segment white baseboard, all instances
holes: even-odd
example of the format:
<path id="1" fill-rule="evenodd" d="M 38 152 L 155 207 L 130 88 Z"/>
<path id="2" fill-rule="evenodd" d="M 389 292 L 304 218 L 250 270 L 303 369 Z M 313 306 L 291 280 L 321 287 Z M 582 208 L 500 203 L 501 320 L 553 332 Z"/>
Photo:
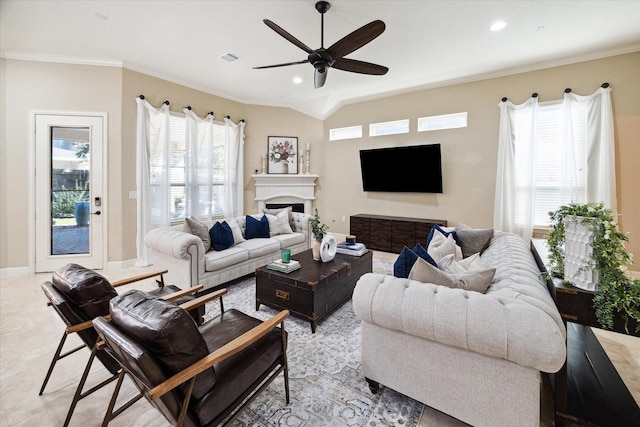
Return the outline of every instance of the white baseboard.
<path id="1" fill-rule="evenodd" d="M 27 266 L 23 267 L 16 267 L 6 268 L 0 269 L 0 278 L 10 277 L 23 276 L 30 274 L 29 273 L 29 268 L 30 267 Z"/>

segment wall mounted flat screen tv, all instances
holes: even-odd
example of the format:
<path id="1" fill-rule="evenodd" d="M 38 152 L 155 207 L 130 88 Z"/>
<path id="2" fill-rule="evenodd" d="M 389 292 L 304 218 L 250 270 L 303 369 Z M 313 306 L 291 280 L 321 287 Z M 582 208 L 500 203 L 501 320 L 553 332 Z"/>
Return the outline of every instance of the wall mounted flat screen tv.
<path id="1" fill-rule="evenodd" d="M 441 144 L 396 147 L 376 149 L 360 150 L 360 158 L 363 190 L 373 192 L 405 192 L 428 193 L 442 193 Z"/>

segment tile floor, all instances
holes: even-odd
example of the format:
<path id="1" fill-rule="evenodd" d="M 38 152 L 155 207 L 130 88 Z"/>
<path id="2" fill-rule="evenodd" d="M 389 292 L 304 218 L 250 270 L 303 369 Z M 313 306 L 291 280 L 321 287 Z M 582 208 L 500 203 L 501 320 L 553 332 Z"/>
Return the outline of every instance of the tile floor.
<path id="1" fill-rule="evenodd" d="M 82 350 L 59 362 L 43 395 L 39 396 L 38 391 L 63 330 L 62 322 L 52 309 L 47 307 L 39 284 L 50 278 L 50 273 L 0 279 L 0 426 L 60 426 L 63 422 L 76 385 L 88 357 L 88 350 Z M 640 403 L 640 339 L 595 329 L 597 336 L 636 400 Z M 111 385 L 80 401 L 71 421 L 70 426 L 99 426 L 112 389 Z M 143 398 L 109 424 L 115 426 L 168 426 L 165 419 Z M 461 422 L 430 408 L 425 408 L 419 427 L 450 426 L 464 426 Z M 553 426 L 553 409 L 548 379 L 543 375 L 541 414 L 541 426 Z M 101 272 L 110 279 L 116 280 L 151 270 L 128 268 Z M 90 378 L 106 378 L 106 370 L 97 364 L 97 368 L 92 371 Z M 126 381 L 121 395 L 125 398 L 134 394 L 134 387 Z M 393 261 L 395 257 L 388 254 L 374 253 L 380 259 Z M 78 339 L 68 338 L 66 348 L 70 348 Z M 154 286 L 150 281 L 137 287 L 144 288 Z"/>

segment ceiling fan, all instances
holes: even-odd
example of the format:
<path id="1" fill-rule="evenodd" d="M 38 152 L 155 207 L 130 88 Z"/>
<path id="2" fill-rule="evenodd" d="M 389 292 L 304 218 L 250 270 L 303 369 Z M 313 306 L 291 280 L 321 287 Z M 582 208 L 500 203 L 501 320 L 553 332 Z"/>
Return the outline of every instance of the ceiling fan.
<path id="1" fill-rule="evenodd" d="M 315 69 L 314 78 L 315 89 L 323 86 L 326 80 L 328 69 L 333 68 L 356 73 L 374 75 L 383 75 L 388 72 L 388 68 L 383 66 L 367 62 L 345 58 L 344 57 L 370 42 L 384 32 L 385 28 L 384 22 L 380 20 L 374 21 L 354 31 L 341 39 L 328 48 L 324 48 L 324 14 L 330 9 L 330 3 L 326 1 L 318 1 L 315 5 L 316 10 L 321 14 L 321 48 L 313 50 L 276 24 L 267 19 L 262 20 L 267 26 L 296 46 L 308 53 L 307 60 L 259 67 L 253 69 L 265 69 L 307 63 L 311 63 Z"/>

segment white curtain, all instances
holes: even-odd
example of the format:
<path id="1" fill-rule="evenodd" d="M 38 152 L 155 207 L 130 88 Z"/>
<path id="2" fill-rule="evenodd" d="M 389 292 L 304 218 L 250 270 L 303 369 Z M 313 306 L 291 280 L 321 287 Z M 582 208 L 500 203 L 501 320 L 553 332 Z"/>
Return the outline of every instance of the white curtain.
<path id="1" fill-rule="evenodd" d="M 201 119 L 192 111 L 185 108 L 184 112 L 186 121 L 185 126 L 185 198 L 186 202 L 185 211 L 185 217 L 193 216 L 203 219 L 210 219 L 213 215 L 213 176 L 214 154 L 214 141 L 213 114 L 209 114 L 205 119 Z"/>
<path id="2" fill-rule="evenodd" d="M 571 125 L 566 128 L 575 127 L 574 122 L 582 119 L 571 112 L 580 104 L 587 106 L 585 112 L 587 119 L 586 132 L 579 134 L 570 133 L 565 136 L 566 139 L 574 141 L 578 138 L 583 138 L 587 151 L 587 192 L 586 197 L 588 202 L 603 202 L 605 207 L 617 211 L 616 192 L 615 169 L 614 132 L 613 117 L 610 87 L 604 88 L 600 87 L 594 94 L 587 96 L 583 96 L 572 93 L 565 93 L 563 103 L 565 118 Z"/>
<path id="3" fill-rule="evenodd" d="M 225 118 L 225 165 L 224 169 L 225 173 L 224 186 L 224 216 L 228 218 L 244 214 L 243 200 L 244 194 L 243 173 L 243 157 L 244 131 L 245 123 L 242 119 L 238 124 L 234 124 L 229 118 Z"/>
<path id="4" fill-rule="evenodd" d="M 166 226 L 170 225 L 169 214 L 170 180 L 169 169 L 170 114 L 168 104 L 163 104 L 160 109 L 156 109 L 146 101 L 137 97 L 137 138 L 136 147 L 137 159 L 136 172 L 137 194 L 137 259 L 136 266 L 147 266 L 152 264 L 150 251 L 144 243 L 144 238 L 148 231 L 159 226 Z"/>
<path id="5" fill-rule="evenodd" d="M 561 128 L 559 157 L 560 197 L 562 204 L 573 202 L 603 202 L 605 206 L 615 211 L 616 205 L 614 139 L 612 106 L 609 88 L 601 88 L 590 96 L 582 96 L 571 93 L 565 93 L 560 114 Z M 500 111 L 499 141 L 494 216 L 494 228 L 515 233 L 527 240 L 532 237 L 534 212 L 537 187 L 536 174 L 542 154 L 539 150 L 540 141 L 536 140 L 542 125 L 539 121 L 539 107 L 537 99 L 532 97 L 523 104 L 515 105 L 508 101 L 499 103 Z"/>
<path id="6" fill-rule="evenodd" d="M 536 121 L 537 117 L 538 97 L 532 97 L 522 104 L 516 106 L 509 101 L 499 102 L 500 117 L 498 158 L 494 212 L 494 229 L 511 232 L 520 235 L 527 241 L 531 238 L 533 229 L 533 217 L 532 212 L 534 200 L 534 190 L 536 173 L 535 166 L 536 153 L 535 149 Z M 516 218 L 516 203 L 521 205 L 523 211 L 529 213 L 522 218 Z M 527 147 L 526 152 L 518 152 L 516 146 Z M 516 114 L 516 110 L 521 110 L 523 114 Z M 516 174 L 516 167 L 520 173 Z"/>

